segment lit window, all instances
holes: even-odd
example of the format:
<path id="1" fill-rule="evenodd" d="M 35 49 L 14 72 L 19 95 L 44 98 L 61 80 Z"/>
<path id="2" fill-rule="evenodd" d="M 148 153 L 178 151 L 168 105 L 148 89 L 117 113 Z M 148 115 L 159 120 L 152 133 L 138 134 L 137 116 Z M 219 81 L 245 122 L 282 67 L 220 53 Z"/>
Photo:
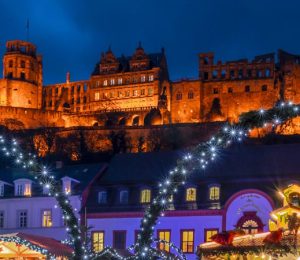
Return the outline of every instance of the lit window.
<path id="1" fill-rule="evenodd" d="M 163 240 L 169 243 L 170 243 L 170 231 L 166 230 L 158 230 L 158 238 L 159 240 Z M 170 245 L 166 243 L 158 243 L 158 249 L 162 251 L 170 252 Z"/>
<path id="2" fill-rule="evenodd" d="M 138 92 L 137 90 L 133 90 L 133 96 L 137 96 Z"/>
<path id="3" fill-rule="evenodd" d="M 107 203 L 107 192 L 105 191 L 102 191 L 98 192 L 98 202 L 99 204 L 103 204 Z"/>
<path id="4" fill-rule="evenodd" d="M 52 214 L 51 210 L 43 210 L 42 213 L 42 227 L 52 227 Z"/>
<path id="5" fill-rule="evenodd" d="M 95 92 L 95 101 L 101 100 L 100 99 L 100 93 L 99 92 Z"/>
<path id="6" fill-rule="evenodd" d="M 188 99 L 193 99 L 194 98 L 194 94 L 193 91 L 189 91 L 188 94 Z"/>
<path id="7" fill-rule="evenodd" d="M 181 249 L 183 253 L 193 253 L 194 251 L 194 231 L 192 230 L 182 230 L 181 233 Z"/>
<path id="8" fill-rule="evenodd" d="M 16 183 L 15 186 L 15 196 L 31 196 L 31 183 L 27 183 L 21 182 L 23 183 Z"/>
<path id="9" fill-rule="evenodd" d="M 126 190 L 121 190 L 120 193 L 120 203 L 123 204 L 127 204 L 128 202 L 128 191 Z"/>
<path id="10" fill-rule="evenodd" d="M 96 81 L 96 87 L 99 87 L 100 86 L 100 82 L 98 81 Z M 72 89 L 73 91 L 74 93 L 74 89 Z M 73 88 L 73 87 L 72 86 L 72 88 Z"/>
<path id="11" fill-rule="evenodd" d="M 18 227 L 21 228 L 26 228 L 27 226 L 27 211 L 22 211 L 24 210 L 18 212 Z"/>
<path id="12" fill-rule="evenodd" d="M 146 77 L 147 76 L 143 75 L 141 77 L 141 82 L 145 82 L 146 81 Z"/>
<path id="13" fill-rule="evenodd" d="M 145 189 L 141 191 L 141 195 L 140 200 L 141 203 L 150 203 L 151 197 L 151 190 L 149 189 Z"/>
<path id="14" fill-rule="evenodd" d="M 187 189 L 186 190 L 186 201 L 196 201 L 196 188 L 189 188 Z"/>
<path id="15" fill-rule="evenodd" d="M 101 252 L 104 248 L 104 232 L 102 231 L 95 231 L 97 232 L 92 232 L 92 243 L 93 251 L 96 252 Z"/>
<path id="16" fill-rule="evenodd" d="M 4 195 L 4 184 L 2 183 L 0 183 L 0 197 L 3 197 Z"/>
<path id="17" fill-rule="evenodd" d="M 121 91 L 118 91 L 118 96 L 120 99 L 123 95 Z"/>
<path id="18" fill-rule="evenodd" d="M 115 85 L 115 79 L 110 79 L 110 85 Z"/>
<path id="19" fill-rule="evenodd" d="M 145 95 L 145 89 L 141 89 L 141 93 L 140 91 L 141 95 Z"/>
<path id="20" fill-rule="evenodd" d="M 154 76 L 153 75 L 149 75 L 149 81 L 153 81 L 154 80 Z"/>
<path id="21" fill-rule="evenodd" d="M 0 228 L 4 228 L 4 211 L 0 211 Z"/>
<path id="22" fill-rule="evenodd" d="M 212 200 L 219 200 L 220 198 L 220 187 L 218 186 L 213 186 L 209 188 L 209 199 Z"/>
<path id="23" fill-rule="evenodd" d="M 121 85 L 122 83 L 122 78 L 118 78 L 118 84 Z"/>
<path id="24" fill-rule="evenodd" d="M 176 95 L 176 100 L 182 100 L 182 93 L 180 92 L 179 91 Z"/>
<path id="25" fill-rule="evenodd" d="M 106 80 L 103 81 L 103 86 L 107 86 L 108 81 Z"/>
<path id="26" fill-rule="evenodd" d="M 218 229 L 205 229 L 205 242 L 209 242 L 212 241 L 211 238 L 213 236 L 217 234 L 218 234 Z"/>
<path id="27" fill-rule="evenodd" d="M 64 180 L 63 178 L 63 190 L 65 193 L 65 194 L 69 195 L 67 194 L 71 194 L 71 180 L 69 178 L 65 178 Z"/>
<path id="28" fill-rule="evenodd" d="M 150 88 L 148 90 L 148 95 L 153 95 L 153 90 L 154 89 Z"/>
<path id="29" fill-rule="evenodd" d="M 255 234 L 259 232 L 259 227 L 258 223 L 254 220 L 248 219 L 250 220 L 247 220 L 243 223 L 241 228 L 242 228 L 243 231 L 247 234 Z"/>

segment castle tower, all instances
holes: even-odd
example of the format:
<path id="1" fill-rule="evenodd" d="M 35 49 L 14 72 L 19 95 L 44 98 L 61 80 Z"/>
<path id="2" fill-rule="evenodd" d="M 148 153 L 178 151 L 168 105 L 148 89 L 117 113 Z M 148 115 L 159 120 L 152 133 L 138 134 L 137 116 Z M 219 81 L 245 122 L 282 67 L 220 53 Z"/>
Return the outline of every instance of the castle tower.
<path id="1" fill-rule="evenodd" d="M 19 40 L 15 40 L 6 42 L 6 51 L 3 58 L 3 76 L 4 80 L 1 81 L 2 88 L 1 89 L 1 105 L 17 107 L 36 108 L 41 108 L 42 104 L 42 57 L 36 53 L 36 47 L 31 43 Z M 4 88 L 6 93 L 2 93 Z M 6 88 L 2 85 L 5 84 Z"/>

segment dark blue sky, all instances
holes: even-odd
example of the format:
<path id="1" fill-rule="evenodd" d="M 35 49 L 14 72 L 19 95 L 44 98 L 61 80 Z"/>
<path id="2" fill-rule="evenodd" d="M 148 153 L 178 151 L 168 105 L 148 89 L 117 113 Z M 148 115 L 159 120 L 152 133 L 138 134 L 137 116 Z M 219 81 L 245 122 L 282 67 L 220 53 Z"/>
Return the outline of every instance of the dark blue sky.
<path id="1" fill-rule="evenodd" d="M 135 0 L 39 0 L 0 0 L 0 21 L 1 25 L 0 42 L 1 55 L 3 54 L 6 40 L 15 39 L 26 39 L 26 19 L 30 19 L 30 40 L 37 45 L 39 51 L 43 56 L 45 84 L 65 81 L 65 73 L 70 70 L 72 80 L 88 79 L 102 51 L 106 51 L 110 44 L 115 55 L 131 55 L 140 40 L 146 52 L 159 52 L 162 46 L 166 49 L 170 74 L 172 79 L 197 76 L 198 64 L 197 54 L 201 52 L 215 51 L 217 59 L 231 60 L 246 57 L 250 58 L 258 54 L 275 51 L 279 48 L 296 53 L 300 53 L 300 1 L 280 0 Z"/>

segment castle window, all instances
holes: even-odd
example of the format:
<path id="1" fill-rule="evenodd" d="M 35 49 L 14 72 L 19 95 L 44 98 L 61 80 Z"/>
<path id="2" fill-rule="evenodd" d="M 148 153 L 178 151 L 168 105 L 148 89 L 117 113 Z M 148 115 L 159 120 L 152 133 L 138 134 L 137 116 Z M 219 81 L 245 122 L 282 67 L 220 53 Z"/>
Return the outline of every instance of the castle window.
<path id="1" fill-rule="evenodd" d="M 110 85 L 115 85 L 115 79 L 110 79 Z"/>
<path id="2" fill-rule="evenodd" d="M 49 107 L 52 107 L 52 100 L 50 100 L 49 103 Z"/>
<path id="3" fill-rule="evenodd" d="M 217 70 L 213 70 L 212 74 L 212 78 L 215 79 L 216 79 L 218 75 L 218 71 Z"/>
<path id="4" fill-rule="evenodd" d="M 58 94 L 58 88 L 55 88 L 55 94 Z"/>
<path id="5" fill-rule="evenodd" d="M 270 69 L 266 69 L 265 71 L 265 75 L 266 77 L 270 77 L 271 74 Z"/>
<path id="6" fill-rule="evenodd" d="M 118 91 L 118 97 L 121 98 L 123 96 L 121 91 Z"/>
<path id="7" fill-rule="evenodd" d="M 129 198 L 128 194 L 128 190 L 121 190 L 120 193 L 120 203 L 123 204 L 127 204 L 128 202 L 128 196 Z"/>
<path id="8" fill-rule="evenodd" d="M 234 70 L 230 70 L 230 78 L 233 79 L 235 78 L 235 71 Z"/>
<path id="9" fill-rule="evenodd" d="M 189 91 L 188 94 L 188 99 L 193 99 L 194 98 L 194 94 L 193 91 Z"/>
<path id="10" fill-rule="evenodd" d="M 107 86 L 108 82 L 109 81 L 105 80 L 103 82 L 103 86 Z"/>
<path id="11" fill-rule="evenodd" d="M 233 91 L 232 87 L 228 87 L 228 93 L 233 93 Z"/>
<path id="12" fill-rule="evenodd" d="M 13 60 L 10 60 L 9 63 L 9 67 L 12 68 L 13 66 Z"/>
<path id="13" fill-rule="evenodd" d="M 137 96 L 138 92 L 137 90 L 133 90 L 133 96 Z"/>
<path id="14" fill-rule="evenodd" d="M 145 89 L 141 89 L 140 95 L 141 93 L 141 95 L 145 95 Z"/>
<path id="15" fill-rule="evenodd" d="M 83 98 L 83 103 L 86 104 L 87 102 L 87 97 L 85 95 Z"/>
<path id="16" fill-rule="evenodd" d="M 25 73 L 23 72 L 20 73 L 20 78 L 23 80 L 25 80 Z"/>
<path id="17" fill-rule="evenodd" d="M 25 68 L 25 61 L 22 60 L 21 63 L 21 68 Z"/>
<path id="18" fill-rule="evenodd" d="M 114 97 L 114 93 L 112 92 L 110 92 L 109 95 L 110 98 L 113 98 Z"/>
<path id="19" fill-rule="evenodd" d="M 8 72 L 10 73 L 7 73 L 7 78 L 9 78 L 9 79 L 13 77 L 13 73 L 12 72 Z"/>
<path id="20" fill-rule="evenodd" d="M 118 84 L 121 85 L 122 85 L 122 78 L 118 78 Z"/>
<path id="21" fill-rule="evenodd" d="M 74 102 L 74 98 L 71 99 L 71 103 L 73 106 Z"/>
<path id="22" fill-rule="evenodd" d="M 100 99 L 100 93 L 99 92 L 95 92 L 95 101 L 101 100 Z"/>
<path id="23" fill-rule="evenodd" d="M 32 62 L 31 61 L 30 66 L 31 70 L 34 71 L 34 63 Z"/>
<path id="24" fill-rule="evenodd" d="M 252 71 L 253 70 L 249 69 L 247 71 L 247 77 L 250 78 L 252 77 Z"/>
<path id="25" fill-rule="evenodd" d="M 143 189 L 142 191 L 141 189 L 140 198 L 140 202 L 143 203 L 150 203 L 151 199 L 151 190 L 149 189 Z"/>
<path id="26" fill-rule="evenodd" d="M 238 74 L 238 78 L 241 79 L 243 78 L 243 70 L 241 69 L 239 69 Z"/>
<path id="27" fill-rule="evenodd" d="M 148 90 L 148 95 L 153 95 L 153 90 L 154 89 L 150 88 Z"/>
<path id="28" fill-rule="evenodd" d="M 217 88 L 213 88 L 213 94 L 219 94 L 219 89 Z"/>
<path id="29" fill-rule="evenodd" d="M 224 79 L 225 79 L 226 75 L 226 70 L 222 70 L 221 74 L 221 78 Z"/>
<path id="30" fill-rule="evenodd" d="M 256 77 L 260 78 L 261 76 L 262 78 L 262 71 L 260 70 L 256 70 Z"/>
<path id="31" fill-rule="evenodd" d="M 250 87 L 251 86 L 247 85 L 245 87 L 245 92 L 250 92 Z"/>
<path id="32" fill-rule="evenodd" d="M 214 185 L 210 187 L 209 188 L 209 199 L 212 201 L 219 200 L 220 198 L 220 186 Z"/>
<path id="33" fill-rule="evenodd" d="M 137 83 L 138 82 L 137 78 L 134 77 L 133 79 L 133 83 Z"/>
<path id="34" fill-rule="evenodd" d="M 80 97 L 78 97 L 77 100 L 77 104 L 80 104 Z"/>
<path id="35" fill-rule="evenodd" d="M 98 193 L 98 204 L 103 204 L 107 203 L 107 192 L 105 191 L 101 191 L 99 192 Z"/>
<path id="36" fill-rule="evenodd" d="M 186 201 L 192 202 L 190 201 L 196 201 L 196 188 L 187 188 L 186 191 Z"/>
<path id="37" fill-rule="evenodd" d="M 204 72 L 203 75 L 204 80 L 207 80 L 208 78 L 208 72 Z"/>
<path id="38" fill-rule="evenodd" d="M 154 80 L 154 76 L 153 75 L 149 75 L 149 81 L 153 81 Z"/>
<path id="39" fill-rule="evenodd" d="M 125 96 L 128 97 L 130 96 L 130 91 L 125 91 Z"/>
<path id="40" fill-rule="evenodd" d="M 81 88 L 81 86 L 79 84 L 77 87 L 77 92 L 80 92 Z"/>
<path id="41" fill-rule="evenodd" d="M 147 76 L 143 75 L 141 77 L 141 82 L 145 82 L 146 81 L 146 77 Z"/>
<path id="42" fill-rule="evenodd" d="M 71 95 L 74 95 L 74 86 L 71 86 Z"/>
<path id="43" fill-rule="evenodd" d="M 176 95 L 176 100 L 182 100 L 182 93 L 180 92 L 179 91 Z"/>
<path id="44" fill-rule="evenodd" d="M 263 85 L 261 88 L 261 91 L 267 91 L 267 85 Z"/>

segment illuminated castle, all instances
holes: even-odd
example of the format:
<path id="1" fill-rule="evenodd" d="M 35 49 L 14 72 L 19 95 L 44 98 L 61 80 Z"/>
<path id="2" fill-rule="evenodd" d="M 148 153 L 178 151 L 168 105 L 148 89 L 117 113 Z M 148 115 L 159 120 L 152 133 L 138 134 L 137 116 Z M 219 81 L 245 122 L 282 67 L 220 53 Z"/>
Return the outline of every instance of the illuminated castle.
<path id="1" fill-rule="evenodd" d="M 160 53 L 149 54 L 139 45 L 131 56 L 116 57 L 110 49 L 102 54 L 89 79 L 81 81 L 71 81 L 70 73 L 67 73 L 66 82 L 43 86 L 42 75 L 42 57 L 36 53 L 36 47 L 30 43 L 18 40 L 6 42 L 6 51 L 3 58 L 3 77 L 0 81 L 0 123 L 11 128 L 34 128 L 46 126 L 58 126 L 62 127 L 81 126 L 97 126 L 105 128 L 112 126 L 130 127 L 185 123 L 195 123 L 230 120 L 236 120 L 239 114 L 251 110 L 271 107 L 280 99 L 290 100 L 296 103 L 300 101 L 300 92 L 298 88 L 300 75 L 300 56 L 289 54 L 281 50 L 278 51 L 277 60 L 274 53 L 257 56 L 250 62 L 246 59 L 224 62 L 219 61 L 215 62 L 213 53 L 199 54 L 199 79 L 193 80 L 170 81 L 166 56 L 163 48 Z"/>

